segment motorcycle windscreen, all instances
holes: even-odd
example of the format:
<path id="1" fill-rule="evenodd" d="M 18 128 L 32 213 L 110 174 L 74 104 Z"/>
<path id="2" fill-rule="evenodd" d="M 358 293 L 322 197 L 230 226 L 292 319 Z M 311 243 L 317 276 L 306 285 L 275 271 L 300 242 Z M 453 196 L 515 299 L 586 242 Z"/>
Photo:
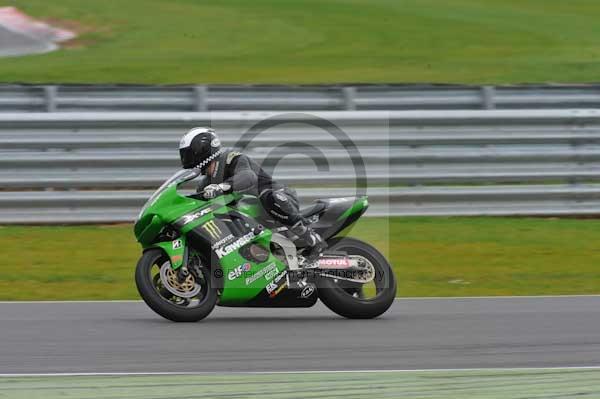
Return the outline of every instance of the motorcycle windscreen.
<path id="1" fill-rule="evenodd" d="M 167 188 L 174 184 L 178 184 L 195 178 L 200 174 L 200 171 L 196 169 L 180 169 L 169 178 L 155 191 L 142 208 L 138 216 L 138 220 L 144 213 Z"/>

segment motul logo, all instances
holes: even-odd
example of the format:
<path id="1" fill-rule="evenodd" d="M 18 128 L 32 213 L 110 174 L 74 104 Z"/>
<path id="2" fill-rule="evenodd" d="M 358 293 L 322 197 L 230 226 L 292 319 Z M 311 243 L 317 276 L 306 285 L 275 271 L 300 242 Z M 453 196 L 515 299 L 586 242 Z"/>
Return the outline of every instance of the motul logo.
<path id="1" fill-rule="evenodd" d="M 331 266 L 340 267 L 346 267 L 350 266 L 350 262 L 349 262 L 348 258 L 321 258 L 319 261 L 319 267 L 333 267 Z"/>

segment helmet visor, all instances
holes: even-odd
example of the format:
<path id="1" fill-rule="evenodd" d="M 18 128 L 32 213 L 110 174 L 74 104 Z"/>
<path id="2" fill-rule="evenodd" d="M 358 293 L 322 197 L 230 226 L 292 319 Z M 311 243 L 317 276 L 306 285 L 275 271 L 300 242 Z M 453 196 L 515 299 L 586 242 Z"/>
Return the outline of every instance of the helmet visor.
<path id="1" fill-rule="evenodd" d="M 187 147 L 179 150 L 181 163 L 183 168 L 186 169 L 190 169 L 194 167 L 197 163 L 194 154 L 194 152 L 191 147 Z"/>

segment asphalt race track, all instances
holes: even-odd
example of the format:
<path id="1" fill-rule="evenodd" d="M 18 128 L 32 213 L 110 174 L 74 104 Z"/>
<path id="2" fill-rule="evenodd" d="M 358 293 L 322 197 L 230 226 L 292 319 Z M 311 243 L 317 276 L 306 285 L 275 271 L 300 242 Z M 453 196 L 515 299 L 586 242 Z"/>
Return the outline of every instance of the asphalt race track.
<path id="1" fill-rule="evenodd" d="M 49 52 L 55 49 L 57 47 L 53 43 L 41 41 L 9 30 L 2 26 L 0 26 L 0 57 L 5 56 L 14 56 Z"/>
<path id="2" fill-rule="evenodd" d="M 161 319 L 140 302 L 42 303 L 0 303 L 0 373 L 194 372 L 327 370 L 484 368 L 600 366 L 600 297 L 579 297 L 432 299 L 401 299 L 380 319 L 363 321 L 342 319 L 321 305 L 311 309 L 244 309 L 218 308 L 203 323 L 177 324 Z"/>

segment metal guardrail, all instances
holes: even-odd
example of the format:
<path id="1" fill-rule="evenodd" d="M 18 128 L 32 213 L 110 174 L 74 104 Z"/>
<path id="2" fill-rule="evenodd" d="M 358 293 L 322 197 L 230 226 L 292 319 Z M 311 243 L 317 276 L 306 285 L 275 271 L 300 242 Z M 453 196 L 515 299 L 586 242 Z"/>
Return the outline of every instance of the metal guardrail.
<path id="1" fill-rule="evenodd" d="M 88 85 L 39 86 L 25 85 L 0 85 L 0 112 L 128 112 L 143 111 L 148 112 L 165 111 L 182 112 L 191 111 L 204 112 L 208 111 L 259 110 L 345 110 L 350 111 L 361 110 L 515 109 L 600 108 L 600 85 L 537 85 L 501 86 L 418 85 L 298 86 L 227 86 L 223 85 L 207 86 L 122 86 Z"/>
<path id="2" fill-rule="evenodd" d="M 0 223 L 87 223 L 132 221 L 149 193 L 177 168 L 177 143 L 184 131 L 192 126 L 211 125 L 217 129 L 225 145 L 246 145 L 245 152 L 274 171 L 275 177 L 297 188 L 304 203 L 319 197 L 345 196 L 355 194 L 356 164 L 363 161 L 372 205 L 367 215 L 445 215 L 600 214 L 600 110 L 574 110 L 411 111 L 370 111 L 294 113 L 258 112 L 180 113 L 0 113 Z M 261 133 L 249 138 L 249 132 Z M 354 143 L 359 153 L 351 150 Z"/>

